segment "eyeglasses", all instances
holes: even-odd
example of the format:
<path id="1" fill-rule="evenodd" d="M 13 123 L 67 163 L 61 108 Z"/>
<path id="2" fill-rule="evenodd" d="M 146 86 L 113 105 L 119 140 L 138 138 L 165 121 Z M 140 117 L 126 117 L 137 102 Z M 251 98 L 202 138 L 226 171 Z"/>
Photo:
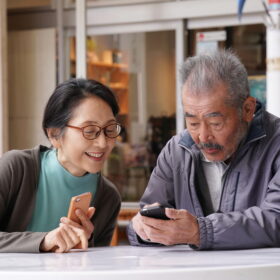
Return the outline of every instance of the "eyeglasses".
<path id="1" fill-rule="evenodd" d="M 121 131 L 121 125 L 117 123 L 113 123 L 115 124 L 110 124 L 103 127 L 102 127 L 95 125 L 90 125 L 83 127 L 78 127 L 70 125 L 66 125 L 67 127 L 76 129 L 81 131 L 84 137 L 85 138 L 89 140 L 93 140 L 97 138 L 101 133 L 103 130 L 105 135 L 105 136 L 109 138 L 115 138 L 120 135 Z"/>

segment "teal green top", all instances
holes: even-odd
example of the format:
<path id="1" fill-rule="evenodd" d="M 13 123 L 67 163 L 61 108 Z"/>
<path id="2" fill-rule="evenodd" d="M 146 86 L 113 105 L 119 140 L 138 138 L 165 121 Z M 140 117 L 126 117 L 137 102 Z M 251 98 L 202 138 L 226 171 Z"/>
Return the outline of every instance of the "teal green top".
<path id="1" fill-rule="evenodd" d="M 40 153 L 41 161 L 41 169 L 39 177 L 38 192 L 37 190 L 35 206 L 31 221 L 27 228 L 28 231 L 37 232 L 47 232 L 52 230 L 59 226 L 60 218 L 67 215 L 70 201 L 72 196 L 75 196 L 85 192 L 91 192 L 93 197 L 96 192 L 99 175 L 99 173 L 94 174 L 88 173 L 86 175 L 79 177 L 74 176 L 65 169 L 59 162 L 56 155 L 56 149 L 44 151 Z"/>

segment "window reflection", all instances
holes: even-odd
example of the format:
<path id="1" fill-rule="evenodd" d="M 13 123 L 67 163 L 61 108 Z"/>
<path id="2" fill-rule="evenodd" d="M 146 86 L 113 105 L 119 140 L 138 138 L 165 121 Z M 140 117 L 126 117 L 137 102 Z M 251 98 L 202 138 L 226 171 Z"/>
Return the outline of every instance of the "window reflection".
<path id="1" fill-rule="evenodd" d="M 87 37 L 87 74 L 88 78 L 96 79 L 110 87 L 116 95 L 120 108 L 119 121 L 124 128 L 104 168 L 103 172 L 118 188 L 122 196 L 123 201 L 138 201 L 142 195 L 144 191 L 160 150 L 175 132 L 176 93 L 175 76 L 175 31 L 161 31 L 157 32 L 90 36 Z M 71 76 L 75 78 L 75 38 L 71 37 L 70 45 Z"/>

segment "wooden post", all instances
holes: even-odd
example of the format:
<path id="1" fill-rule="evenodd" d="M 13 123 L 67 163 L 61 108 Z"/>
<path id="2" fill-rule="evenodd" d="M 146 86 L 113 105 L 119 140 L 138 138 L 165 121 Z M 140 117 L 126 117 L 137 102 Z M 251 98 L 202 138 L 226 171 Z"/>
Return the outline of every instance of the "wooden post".
<path id="1" fill-rule="evenodd" d="M 4 1 L 0 1 L 0 156 L 6 151 L 8 150 L 8 108 L 7 85 L 7 29 L 7 5 L 6 0 L 2 0 Z"/>

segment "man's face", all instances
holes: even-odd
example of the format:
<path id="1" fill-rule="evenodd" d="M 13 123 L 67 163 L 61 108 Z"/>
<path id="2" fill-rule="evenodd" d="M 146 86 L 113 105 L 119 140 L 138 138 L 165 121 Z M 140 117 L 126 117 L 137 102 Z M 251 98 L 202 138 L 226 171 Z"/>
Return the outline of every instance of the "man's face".
<path id="1" fill-rule="evenodd" d="M 213 91 L 206 94 L 194 95 L 189 92 L 186 84 L 183 88 L 183 104 L 187 129 L 195 143 L 197 144 L 206 158 L 211 161 L 224 161 L 230 158 L 237 148 L 241 140 L 246 134 L 248 123 L 253 117 L 253 106 L 250 110 L 250 116 L 248 119 L 248 113 L 244 113 L 244 107 L 241 112 L 236 108 L 225 103 L 227 95 L 227 89 L 223 84 L 219 84 Z"/>

